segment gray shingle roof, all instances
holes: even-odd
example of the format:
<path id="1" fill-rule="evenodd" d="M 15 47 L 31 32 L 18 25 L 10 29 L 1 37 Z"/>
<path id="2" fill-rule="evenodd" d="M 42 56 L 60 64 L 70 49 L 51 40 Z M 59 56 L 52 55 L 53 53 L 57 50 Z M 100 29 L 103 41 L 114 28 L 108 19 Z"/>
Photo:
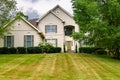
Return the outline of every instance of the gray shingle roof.
<path id="1" fill-rule="evenodd" d="M 30 19 L 29 22 L 37 28 L 38 26 L 37 22 L 36 21 L 40 18 L 33 18 L 35 19 Z"/>

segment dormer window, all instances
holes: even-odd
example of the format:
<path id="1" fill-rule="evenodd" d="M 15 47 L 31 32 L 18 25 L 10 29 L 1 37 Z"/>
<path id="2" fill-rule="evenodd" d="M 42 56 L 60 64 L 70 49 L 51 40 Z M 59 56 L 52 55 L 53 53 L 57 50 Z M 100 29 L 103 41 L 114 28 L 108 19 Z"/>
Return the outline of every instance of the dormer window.
<path id="1" fill-rule="evenodd" d="M 57 25 L 46 25 L 45 28 L 45 33 L 57 33 Z"/>

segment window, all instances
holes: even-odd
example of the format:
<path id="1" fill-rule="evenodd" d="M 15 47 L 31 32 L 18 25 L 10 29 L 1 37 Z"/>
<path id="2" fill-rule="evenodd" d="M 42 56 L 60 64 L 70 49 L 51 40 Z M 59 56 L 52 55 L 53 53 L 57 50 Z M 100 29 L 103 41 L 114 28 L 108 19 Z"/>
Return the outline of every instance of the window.
<path id="1" fill-rule="evenodd" d="M 7 47 L 14 47 L 14 36 L 5 36 L 4 39 L 4 46 Z"/>
<path id="2" fill-rule="evenodd" d="M 55 47 L 57 47 L 57 39 L 46 39 L 46 42 L 50 43 Z"/>
<path id="3" fill-rule="evenodd" d="M 34 40 L 34 36 L 32 35 L 25 35 L 24 38 L 24 46 L 27 47 L 33 47 Z"/>
<path id="4" fill-rule="evenodd" d="M 68 36 L 72 35 L 73 29 L 72 27 L 65 27 L 65 35 Z"/>
<path id="5" fill-rule="evenodd" d="M 45 33 L 57 33 L 57 25 L 46 25 L 45 28 Z"/>

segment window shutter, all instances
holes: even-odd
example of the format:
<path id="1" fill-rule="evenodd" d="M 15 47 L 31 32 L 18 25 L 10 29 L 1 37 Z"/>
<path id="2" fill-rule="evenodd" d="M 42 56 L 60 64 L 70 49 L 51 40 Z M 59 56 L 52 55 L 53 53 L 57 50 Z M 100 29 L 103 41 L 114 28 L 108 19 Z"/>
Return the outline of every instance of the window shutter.
<path id="1" fill-rule="evenodd" d="M 32 47 L 34 47 L 34 35 L 32 35 Z"/>
<path id="2" fill-rule="evenodd" d="M 55 25 L 55 28 L 57 34 L 57 25 Z"/>
<path id="3" fill-rule="evenodd" d="M 6 38 L 8 37 L 4 36 L 4 47 L 8 46 L 7 45 Z"/>
<path id="4" fill-rule="evenodd" d="M 45 24 L 45 33 L 47 33 L 47 26 Z"/>
<path id="5" fill-rule="evenodd" d="M 57 46 L 57 39 L 55 39 L 56 41 L 56 48 Z"/>
<path id="6" fill-rule="evenodd" d="M 26 47 L 26 35 L 24 35 L 24 47 Z"/>
<path id="7" fill-rule="evenodd" d="M 11 36 L 11 47 L 14 47 L 14 36 Z"/>

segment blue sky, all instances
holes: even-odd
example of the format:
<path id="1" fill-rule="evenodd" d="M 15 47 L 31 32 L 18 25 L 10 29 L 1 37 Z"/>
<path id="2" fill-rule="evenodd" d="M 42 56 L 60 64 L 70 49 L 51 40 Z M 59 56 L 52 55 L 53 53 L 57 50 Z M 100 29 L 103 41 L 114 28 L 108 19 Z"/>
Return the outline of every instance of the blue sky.
<path id="1" fill-rule="evenodd" d="M 72 14 L 73 12 L 72 11 L 72 7 L 71 0 L 16 0 L 17 4 L 18 10 L 24 12 L 24 14 L 28 15 L 30 19 L 33 18 L 40 17 L 41 16 L 51 9 L 57 5 L 59 5 Z"/>

